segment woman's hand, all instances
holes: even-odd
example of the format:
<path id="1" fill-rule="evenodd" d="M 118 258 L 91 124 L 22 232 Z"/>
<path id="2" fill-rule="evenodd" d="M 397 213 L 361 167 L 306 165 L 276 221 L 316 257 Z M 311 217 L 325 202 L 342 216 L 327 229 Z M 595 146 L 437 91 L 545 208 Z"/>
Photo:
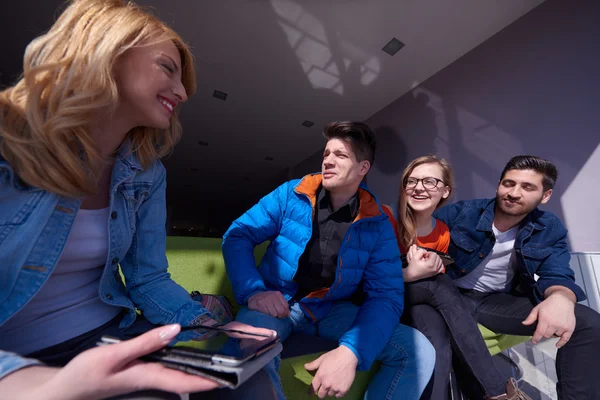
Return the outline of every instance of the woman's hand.
<path id="1" fill-rule="evenodd" d="M 444 266 L 440 257 L 436 254 L 423 249 L 413 244 L 408 250 L 406 256 L 407 256 L 408 266 L 403 271 L 405 282 L 411 282 L 437 275 L 444 272 Z"/>
<path id="2" fill-rule="evenodd" d="M 34 367 L 18 371 L 0 380 L 2 395 L 6 395 L 4 383 L 10 384 L 6 388 L 14 395 L 6 398 L 36 398 L 69 400 L 82 399 L 99 399 L 142 390 L 153 389 L 176 393 L 185 393 L 206 391 L 221 387 L 218 383 L 208 379 L 167 368 L 158 363 L 139 361 L 140 357 L 160 349 L 170 343 L 180 331 L 180 325 L 176 324 L 157 328 L 135 338 L 115 344 L 97 347 L 83 352 L 76 357 L 63 368 L 57 369 Z M 24 379 L 27 374 L 29 383 L 22 385 L 10 385 L 11 381 L 4 382 L 7 378 L 19 379 L 19 373 Z M 28 385 L 35 386 L 38 373 L 42 383 L 32 390 Z"/>

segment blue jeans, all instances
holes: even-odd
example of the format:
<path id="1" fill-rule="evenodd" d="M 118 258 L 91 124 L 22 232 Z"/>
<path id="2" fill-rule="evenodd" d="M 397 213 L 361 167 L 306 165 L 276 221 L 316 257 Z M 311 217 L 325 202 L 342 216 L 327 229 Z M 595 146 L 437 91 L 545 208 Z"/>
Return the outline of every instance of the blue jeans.
<path id="1" fill-rule="evenodd" d="M 379 371 L 371 381 L 365 395 L 364 399 L 393 399 L 418 400 L 432 375 L 435 363 L 435 351 L 433 347 L 423 334 L 414 329 L 399 323 L 388 342 L 377 358 L 382 363 Z M 341 301 L 335 304 L 325 318 L 316 325 L 305 317 L 298 303 L 294 303 L 290 308 L 290 317 L 279 319 L 260 312 L 243 308 L 238 314 L 236 320 L 251 325 L 276 330 L 283 342 L 293 331 L 318 336 L 332 340 L 339 340 L 351 326 L 357 314 L 359 307 L 349 302 Z M 273 381 L 279 399 L 285 399 L 278 371 L 281 358 L 277 357 L 264 368 Z"/>

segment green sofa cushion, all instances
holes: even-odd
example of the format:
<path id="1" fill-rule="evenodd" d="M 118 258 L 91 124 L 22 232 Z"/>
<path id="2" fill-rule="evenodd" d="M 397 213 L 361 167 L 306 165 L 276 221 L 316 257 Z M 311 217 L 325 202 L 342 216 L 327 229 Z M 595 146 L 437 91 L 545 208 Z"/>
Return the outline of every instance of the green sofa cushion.
<path id="1" fill-rule="evenodd" d="M 169 264 L 169 272 L 174 280 L 190 292 L 196 290 L 205 294 L 217 294 L 227 296 L 238 312 L 239 306 L 235 301 L 230 281 L 227 277 L 221 249 L 221 239 L 213 238 L 179 237 L 167 237 L 167 256 Z M 258 262 L 264 253 L 268 244 L 264 243 L 255 248 L 255 257 Z"/>
<path id="2" fill-rule="evenodd" d="M 173 279 L 189 291 L 197 291 L 207 294 L 218 294 L 227 296 L 238 311 L 239 307 L 235 302 L 230 282 L 226 275 L 221 249 L 221 239 L 211 238 L 181 237 L 167 237 L 167 256 L 169 263 L 169 271 Z M 285 394 L 290 400 L 315 398 L 308 396 L 308 386 L 312 380 L 312 376 L 304 369 L 304 364 L 317 358 L 323 353 L 319 353 L 284 359 L 281 363 L 280 373 Z M 497 334 L 480 325 L 480 329 L 488 347 L 493 355 L 529 339 L 529 337 L 502 335 Z M 371 378 L 380 366 L 376 363 L 371 370 L 366 372 L 358 372 L 351 390 L 344 399 L 361 399 Z M 258 262 L 264 253 L 268 244 L 264 243 L 255 249 L 255 258 Z"/>
<path id="3" fill-rule="evenodd" d="M 316 353 L 282 360 L 279 373 L 281 377 L 284 391 L 288 400 L 302 400 L 315 399 L 315 396 L 308 396 L 308 390 L 309 386 L 314 376 L 304 368 L 304 364 L 312 361 L 324 353 Z M 350 390 L 343 399 L 356 400 L 362 399 L 367 388 L 368 384 L 379 368 L 379 363 L 376 363 L 369 371 L 363 372 L 357 372 L 354 382 Z"/>
<path id="4" fill-rule="evenodd" d="M 496 355 L 507 349 L 529 340 L 531 338 L 528 336 L 521 336 L 500 334 L 496 333 L 482 325 L 479 325 L 479 329 L 483 337 L 489 351 L 492 356 Z"/>

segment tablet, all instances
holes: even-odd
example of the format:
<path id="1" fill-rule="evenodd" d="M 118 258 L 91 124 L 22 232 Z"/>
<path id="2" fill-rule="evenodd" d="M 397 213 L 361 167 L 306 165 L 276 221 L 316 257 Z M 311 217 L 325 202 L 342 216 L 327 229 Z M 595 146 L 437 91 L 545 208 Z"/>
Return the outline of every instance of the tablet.
<path id="1" fill-rule="evenodd" d="M 216 334 L 204 340 L 180 342 L 173 346 L 169 346 L 144 356 L 143 359 L 149 361 L 167 361 L 176 363 L 179 362 L 196 366 L 205 367 L 210 364 L 219 364 L 231 366 L 238 366 L 255 357 L 262 354 L 273 347 L 279 341 L 279 337 L 267 337 L 254 335 L 241 338 L 235 338 L 231 337 L 225 332 L 217 332 Z M 103 336 L 97 344 L 102 345 L 116 343 L 120 341 L 117 337 Z"/>
<path id="2" fill-rule="evenodd" d="M 166 367 L 213 380 L 229 388 L 237 388 L 267 364 L 271 360 L 281 352 L 282 346 L 278 337 L 262 337 L 237 339 L 229 337 L 226 333 L 220 333 L 206 340 L 185 342 L 173 346 L 169 346 L 144 356 L 139 359 L 150 362 L 158 362 Z M 103 336 L 97 345 L 101 346 L 121 342 L 118 338 Z"/>

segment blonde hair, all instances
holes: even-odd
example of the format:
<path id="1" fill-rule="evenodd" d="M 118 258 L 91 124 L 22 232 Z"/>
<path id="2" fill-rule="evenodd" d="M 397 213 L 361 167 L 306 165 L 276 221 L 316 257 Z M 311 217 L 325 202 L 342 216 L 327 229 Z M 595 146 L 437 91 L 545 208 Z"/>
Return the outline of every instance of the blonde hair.
<path id="1" fill-rule="evenodd" d="M 182 83 L 189 97 L 195 92 L 196 84 L 192 54 L 180 36 L 151 14 L 132 3 L 119 0 L 72 0 L 68 6 L 47 33 L 35 39 L 28 45 L 25 53 L 23 75 L 16 85 L 0 92 L 0 153 L 8 162 L 22 181 L 29 185 L 65 196 L 76 197 L 94 193 L 99 175 L 105 162 L 90 135 L 90 125 L 100 112 L 114 111 L 119 97 L 118 88 L 113 75 L 113 68 L 117 59 L 129 49 L 171 40 L 178 49 L 182 60 Z M 169 130 L 137 126 L 128 133 L 132 150 L 144 168 L 170 152 L 181 137 L 181 129 L 177 115 L 173 114 Z"/>
<path id="2" fill-rule="evenodd" d="M 406 185 L 407 181 L 414 169 L 418 166 L 426 164 L 435 164 L 439 165 L 442 171 L 442 176 L 443 182 L 449 189 L 449 194 L 446 198 L 442 198 L 436 207 L 436 209 L 442 206 L 451 196 L 454 186 L 454 178 L 452 168 L 446 160 L 433 155 L 419 157 L 412 161 L 406 168 L 403 173 L 400 188 L 400 194 L 398 204 L 398 218 L 399 242 L 403 249 L 407 249 L 416 242 L 417 235 L 416 218 L 413 211 L 408 204 L 406 192 Z"/>

